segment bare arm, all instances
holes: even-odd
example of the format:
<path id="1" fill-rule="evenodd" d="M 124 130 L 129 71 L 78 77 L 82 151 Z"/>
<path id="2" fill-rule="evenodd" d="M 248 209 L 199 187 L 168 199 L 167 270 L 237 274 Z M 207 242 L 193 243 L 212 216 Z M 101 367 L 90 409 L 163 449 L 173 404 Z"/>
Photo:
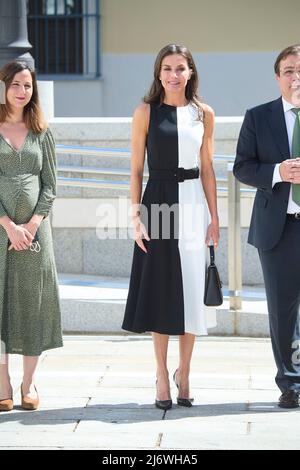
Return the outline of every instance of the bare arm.
<path id="1" fill-rule="evenodd" d="M 148 130 L 149 116 L 150 111 L 149 109 L 149 105 L 143 103 L 137 107 L 134 113 L 132 123 L 131 152 L 131 200 L 133 205 L 136 206 L 135 216 L 138 211 L 138 207 L 140 203 L 142 190 L 142 183 L 145 157 L 146 139 Z"/>
<path id="2" fill-rule="evenodd" d="M 212 238 L 214 244 L 217 245 L 219 238 L 219 221 L 217 209 L 217 199 L 216 180 L 213 165 L 213 148 L 214 126 L 214 111 L 208 106 L 204 104 L 204 111 L 205 115 L 204 120 L 204 135 L 200 153 L 201 167 L 201 178 L 207 202 L 211 217 L 211 223 L 208 228 L 207 232 L 206 241 L 207 245 Z"/>
<path id="3" fill-rule="evenodd" d="M 146 141 L 148 130 L 150 114 L 150 105 L 143 103 L 136 108 L 133 116 L 132 125 L 131 152 L 131 191 L 132 213 L 135 230 L 135 240 L 141 249 L 146 252 L 146 249 L 142 240 L 143 236 L 148 240 L 149 238 L 140 220 L 140 205 L 142 190 L 142 186 L 143 176 L 145 157 Z"/>

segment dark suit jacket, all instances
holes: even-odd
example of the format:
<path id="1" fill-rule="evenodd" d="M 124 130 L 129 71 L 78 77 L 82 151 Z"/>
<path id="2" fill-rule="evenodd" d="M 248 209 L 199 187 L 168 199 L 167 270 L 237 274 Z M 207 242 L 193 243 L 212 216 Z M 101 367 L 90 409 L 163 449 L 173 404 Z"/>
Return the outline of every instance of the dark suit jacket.
<path id="1" fill-rule="evenodd" d="M 256 107 L 247 111 L 244 120 L 240 133 L 237 146 L 237 153 L 233 170 L 235 177 L 240 181 L 246 184 L 257 188 L 249 231 L 248 242 L 258 248 L 264 250 L 272 249 L 279 242 L 285 223 L 290 187 L 290 183 L 277 183 L 272 189 L 272 181 L 275 164 L 280 162 L 290 157 L 290 152 L 282 101 L 280 97 L 279 99 Z"/>

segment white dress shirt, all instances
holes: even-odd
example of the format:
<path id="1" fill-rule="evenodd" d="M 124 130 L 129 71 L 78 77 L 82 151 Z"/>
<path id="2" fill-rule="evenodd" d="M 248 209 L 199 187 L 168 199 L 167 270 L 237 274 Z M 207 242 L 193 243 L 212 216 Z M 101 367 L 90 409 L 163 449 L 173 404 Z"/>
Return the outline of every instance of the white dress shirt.
<path id="1" fill-rule="evenodd" d="M 296 117 L 295 113 L 291 110 L 296 106 L 287 101 L 282 97 L 283 106 L 286 125 L 288 137 L 289 146 L 290 150 L 290 156 L 292 153 L 292 143 L 293 131 L 295 123 Z M 292 185 L 291 185 L 287 210 L 287 213 L 292 213 L 300 212 L 300 206 L 292 200 Z M 282 182 L 282 179 L 280 175 L 279 169 L 280 163 L 275 166 L 273 175 L 272 188 L 277 183 Z M 287 154 L 286 159 L 290 158 Z"/>

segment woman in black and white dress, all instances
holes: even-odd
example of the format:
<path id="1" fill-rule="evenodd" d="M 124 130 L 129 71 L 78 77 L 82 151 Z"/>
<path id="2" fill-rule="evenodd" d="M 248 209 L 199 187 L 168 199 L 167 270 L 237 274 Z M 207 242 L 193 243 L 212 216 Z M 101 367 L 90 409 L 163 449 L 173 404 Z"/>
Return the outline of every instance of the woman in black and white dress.
<path id="1" fill-rule="evenodd" d="M 195 335 L 207 335 L 207 327 L 215 325 L 215 311 L 204 306 L 203 302 L 207 245 L 211 241 L 217 246 L 219 238 L 219 226 L 217 210 L 216 183 L 212 164 L 213 146 L 214 112 L 209 106 L 201 102 L 197 94 L 198 78 L 196 67 L 190 52 L 184 46 L 168 45 L 159 52 L 154 66 L 154 81 L 143 103 L 135 110 L 132 127 L 132 148 L 131 189 L 135 243 L 129 291 L 122 329 L 138 333 L 152 332 L 157 365 L 157 389 L 156 406 L 162 409 L 170 409 L 172 404 L 167 363 L 168 335 L 179 335 L 180 362 L 173 376 L 178 389 L 177 404 L 190 407 L 192 403 L 189 393 L 189 373 Z M 142 180 L 146 149 L 149 172 L 149 178 L 141 204 Z"/>

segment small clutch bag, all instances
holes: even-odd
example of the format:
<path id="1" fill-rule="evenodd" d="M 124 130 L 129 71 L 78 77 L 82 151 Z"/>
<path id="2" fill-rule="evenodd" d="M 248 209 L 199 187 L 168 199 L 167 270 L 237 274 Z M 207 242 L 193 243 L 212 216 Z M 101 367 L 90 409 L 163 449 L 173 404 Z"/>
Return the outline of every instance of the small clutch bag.
<path id="1" fill-rule="evenodd" d="M 214 248 L 211 244 L 209 247 L 210 253 L 210 263 L 206 269 L 205 287 L 204 296 L 204 304 L 207 306 L 220 306 L 223 302 L 222 284 L 219 275 L 217 268 L 215 264 L 215 257 Z"/>

